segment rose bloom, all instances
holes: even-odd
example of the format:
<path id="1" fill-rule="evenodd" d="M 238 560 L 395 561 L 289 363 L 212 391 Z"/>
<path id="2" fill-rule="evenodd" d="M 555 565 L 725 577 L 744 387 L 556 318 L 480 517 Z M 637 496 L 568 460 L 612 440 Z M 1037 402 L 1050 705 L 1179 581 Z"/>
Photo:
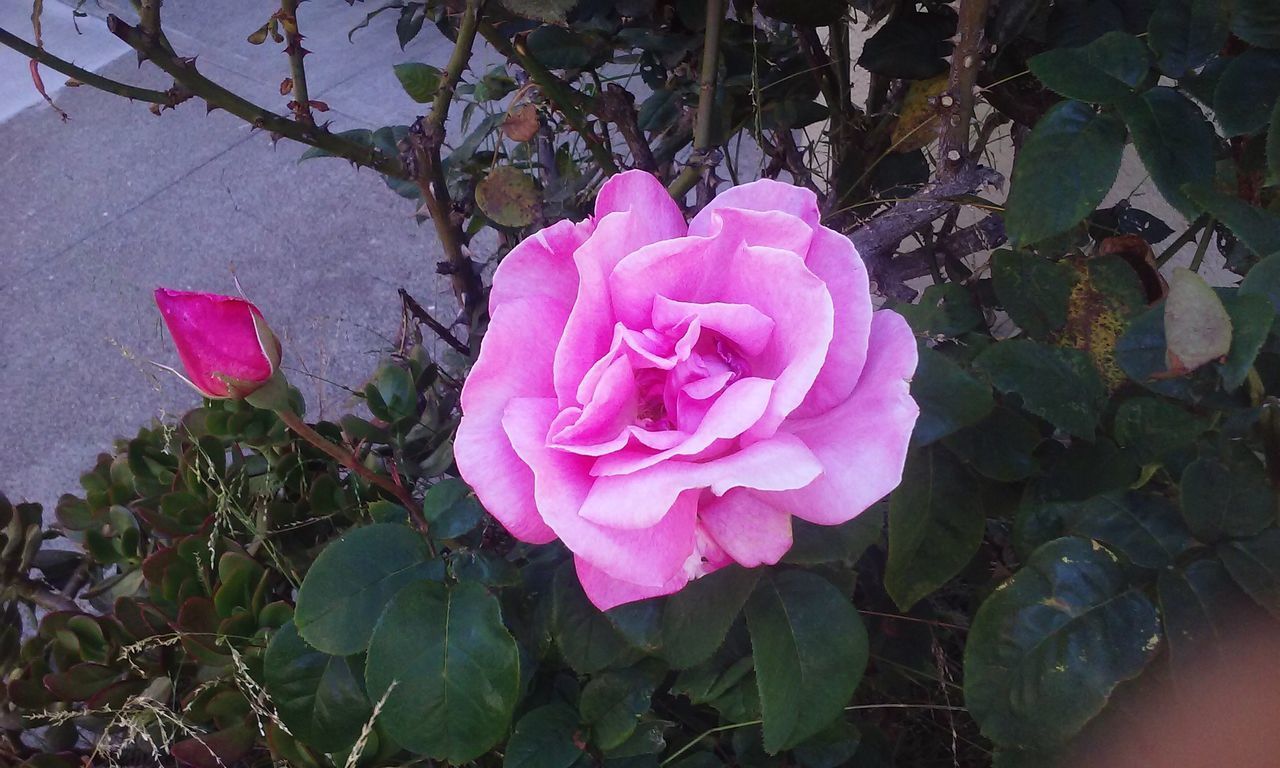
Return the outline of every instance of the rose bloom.
<path id="1" fill-rule="evenodd" d="M 574 554 L 577 574 L 588 596 L 599 609 L 678 591 L 691 580 L 734 562 L 749 567 L 776 563 L 792 545 L 792 517 L 827 526 L 847 522 L 899 484 L 911 431 L 919 412 L 907 385 L 917 363 L 916 341 L 903 318 L 889 311 L 872 312 L 866 270 L 850 240 L 820 224 L 816 197 L 807 190 L 768 179 L 725 190 L 687 224 L 676 204 L 653 175 L 632 170 L 612 177 L 601 187 L 594 216 L 582 222 L 561 221 L 527 238 L 507 255 L 493 277 L 490 325 L 462 394 L 463 418 L 454 444 L 458 468 L 489 512 L 517 538 L 535 544 L 560 539 Z"/>
<path id="2" fill-rule="evenodd" d="M 257 307 L 245 299 L 215 294 L 156 288 L 154 298 L 189 377 L 183 378 L 204 396 L 213 399 L 242 398 L 256 391 L 271 380 L 281 360 L 281 345 L 266 323 Z"/>

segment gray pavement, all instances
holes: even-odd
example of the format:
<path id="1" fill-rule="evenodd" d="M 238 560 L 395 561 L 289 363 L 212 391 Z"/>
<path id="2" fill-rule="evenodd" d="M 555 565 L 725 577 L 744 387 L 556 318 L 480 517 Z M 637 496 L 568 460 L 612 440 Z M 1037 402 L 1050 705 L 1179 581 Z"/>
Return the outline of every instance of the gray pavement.
<path id="1" fill-rule="evenodd" d="M 26 60 L 0 49 L 0 488 L 12 499 L 52 503 L 60 493 L 77 489 L 77 479 L 110 444 L 153 418 L 174 416 L 199 402 L 195 393 L 146 361 L 177 362 L 150 296 L 156 285 L 234 294 L 236 277 L 285 342 L 285 366 L 307 396 L 311 413 L 338 414 L 352 403 L 345 387 L 359 387 L 398 330 L 397 288 L 403 286 L 448 318 L 453 299 L 433 272 L 440 253 L 431 226 L 414 223 L 411 205 L 385 188 L 379 176 L 330 158 L 297 163 L 302 147 L 249 130 L 243 122 L 193 101 L 156 118 L 143 106 L 86 88 L 61 88 L 66 78 L 43 69 L 44 83 L 72 120 L 64 123 L 31 89 Z M 444 64 L 450 44 L 430 26 L 402 53 L 394 36 L 394 12 L 380 17 L 348 43 L 347 33 L 369 9 L 339 0 L 311 0 L 300 10 L 312 97 L 330 103 L 334 130 L 410 122 L 422 109 L 401 92 L 390 65 L 406 60 Z M 182 55 L 195 55 L 204 74 L 278 112 L 286 108 L 277 88 L 289 69 L 280 45 L 249 46 L 244 39 L 279 6 L 268 0 L 167 0 L 165 23 L 171 41 Z M 73 29 L 69 3 L 45 0 L 44 34 L 46 49 L 114 79 L 162 89 L 168 83 L 152 66 L 142 66 L 104 29 L 105 12 L 127 13 L 127 0 L 105 0 Z M 0 2 L 0 26 L 30 40 L 29 2 Z"/>

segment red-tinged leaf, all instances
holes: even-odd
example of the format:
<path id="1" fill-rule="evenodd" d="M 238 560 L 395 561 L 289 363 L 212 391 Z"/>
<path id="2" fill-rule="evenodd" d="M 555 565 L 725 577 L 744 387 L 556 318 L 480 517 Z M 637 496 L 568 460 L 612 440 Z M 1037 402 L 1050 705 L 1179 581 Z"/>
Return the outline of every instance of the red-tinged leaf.
<path id="1" fill-rule="evenodd" d="M 292 92 L 295 83 L 291 77 L 287 77 L 282 80 L 279 88 L 279 92 L 281 96 L 287 95 Z"/>
<path id="2" fill-rule="evenodd" d="M 256 741 L 256 730 L 246 721 L 229 728 L 209 734 L 191 738 L 175 743 L 171 748 L 170 753 L 180 764 L 197 768 L 225 768 L 237 762 L 250 752 Z"/>
<path id="3" fill-rule="evenodd" d="M 43 679 L 44 687 L 57 698 L 64 701 L 81 701 L 87 699 L 107 687 L 119 677 L 119 670 L 109 666 L 95 663 L 80 663 L 72 666 L 63 672 L 46 674 Z"/>
<path id="4" fill-rule="evenodd" d="M 311 109 L 321 112 L 327 112 L 330 108 L 326 102 L 315 100 L 310 100 L 309 103 Z"/>
<path id="5" fill-rule="evenodd" d="M 51 98 L 47 93 L 40 74 L 38 62 L 33 58 L 29 63 L 29 69 L 34 86 L 37 91 L 42 97 L 59 115 L 62 121 L 65 122 L 69 120 L 69 115 L 63 110 L 56 106 Z"/>
<path id="6" fill-rule="evenodd" d="M 218 642 L 218 631 L 220 620 L 212 600 L 205 597 L 193 597 L 186 600 L 181 606 L 175 629 L 181 634 L 183 647 L 200 661 L 211 664 L 220 665 L 228 662 L 229 658 L 222 650 Z"/>

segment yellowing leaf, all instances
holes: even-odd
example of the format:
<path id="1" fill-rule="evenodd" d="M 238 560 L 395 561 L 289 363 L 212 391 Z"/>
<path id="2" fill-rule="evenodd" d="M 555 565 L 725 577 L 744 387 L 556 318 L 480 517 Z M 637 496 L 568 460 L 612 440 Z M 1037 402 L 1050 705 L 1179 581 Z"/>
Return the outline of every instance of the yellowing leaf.
<path id="1" fill-rule="evenodd" d="M 912 82 L 904 99 L 900 116 L 894 126 L 891 144 L 895 152 L 904 153 L 914 151 L 930 144 L 936 138 L 939 109 L 938 99 L 945 90 L 948 82 L 948 76 L 944 74 L 933 78 Z"/>
<path id="2" fill-rule="evenodd" d="M 1165 331 L 1170 370 L 1174 372 L 1190 371 L 1229 353 L 1231 345 L 1232 327 L 1229 315 L 1215 292 L 1199 275 L 1187 269 L 1180 268 L 1173 271 L 1164 315 Z"/>

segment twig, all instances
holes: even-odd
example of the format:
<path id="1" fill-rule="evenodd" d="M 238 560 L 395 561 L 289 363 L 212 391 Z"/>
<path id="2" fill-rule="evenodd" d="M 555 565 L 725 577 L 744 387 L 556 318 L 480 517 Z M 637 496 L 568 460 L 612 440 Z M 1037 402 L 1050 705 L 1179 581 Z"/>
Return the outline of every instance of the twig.
<path id="1" fill-rule="evenodd" d="M 1189 268 L 1193 272 L 1198 272 L 1205 256 L 1216 225 L 1216 219 L 1211 215 L 1207 220 L 1201 238 L 1193 255 Z"/>
<path id="2" fill-rule="evenodd" d="M 959 0 L 958 42 L 952 54 L 947 89 L 939 98 L 939 159 L 938 178 L 944 181 L 955 177 L 970 160 L 969 131 L 974 109 L 974 93 L 978 73 L 982 67 L 982 50 L 984 43 L 984 30 L 989 0 Z"/>
<path id="3" fill-rule="evenodd" d="M 634 106 L 635 96 L 615 83 L 608 83 L 596 99 L 595 114 L 605 121 L 616 124 L 631 153 L 634 167 L 655 173 L 658 167 L 651 149 L 638 124 Z"/>
<path id="4" fill-rule="evenodd" d="M 892 286 L 898 286 L 907 281 L 930 274 L 936 263 L 936 254 L 941 253 L 950 259 L 957 259 L 970 254 L 990 250 L 1003 244 L 1007 238 L 1002 217 L 994 213 L 975 223 L 956 231 L 932 244 L 894 257 L 882 270 L 879 282 Z M 899 290 L 899 295 L 906 292 Z"/>
<path id="5" fill-rule="evenodd" d="M 278 410 L 276 415 L 297 435 L 366 481 L 382 489 L 397 499 L 406 509 L 421 532 L 425 534 L 427 530 L 427 523 L 420 506 L 407 489 L 395 483 L 388 478 L 374 472 L 358 460 L 352 452 L 328 440 L 303 421 L 296 413 L 288 410 Z"/>
<path id="6" fill-rule="evenodd" d="M 151 40 L 139 29 L 110 14 L 107 20 L 109 30 L 121 40 L 174 78 L 175 82 L 195 96 L 202 98 L 212 108 L 220 108 L 254 126 L 307 145 L 315 147 L 359 165 L 398 179 L 409 180 L 409 176 L 397 158 L 389 157 L 373 147 L 359 144 L 320 127 L 303 124 L 274 113 L 245 99 L 208 79 L 197 70 L 193 59 L 180 58 L 170 52 L 162 42 Z"/>
<path id="7" fill-rule="evenodd" d="M 711 149 L 711 131 L 719 62 L 720 33 L 724 15 L 724 0 L 706 0 L 706 21 L 699 82 L 699 95 L 694 129 L 693 152 L 689 163 L 668 186 L 668 191 L 674 199 L 681 200 L 690 189 L 710 172 L 706 162 L 707 154 Z"/>
<path id="8" fill-rule="evenodd" d="M 398 291 L 404 305 L 413 316 L 426 325 L 442 340 L 454 349 L 465 356 L 469 356 L 471 352 L 468 346 L 462 342 L 445 326 L 435 319 L 404 289 L 400 287 Z"/>
<path id="9" fill-rule="evenodd" d="M 1180 250 L 1189 243 L 1194 241 L 1199 232 L 1209 221 L 1209 214 L 1204 214 L 1191 223 L 1189 227 L 1165 249 L 1161 253 L 1156 260 L 1156 267 L 1163 266 Z"/>
<path id="10" fill-rule="evenodd" d="M 177 87 L 164 91 L 160 91 L 137 87 L 106 78 L 79 67 L 44 50 L 11 33 L 0 27 L 0 44 L 10 48 L 62 74 L 88 86 L 129 99 L 171 107 L 191 97 L 191 93 Z"/>
<path id="11" fill-rule="evenodd" d="M 280 0 L 280 21 L 285 33 L 286 43 L 285 51 L 289 59 L 292 82 L 294 113 L 298 121 L 305 124 L 314 125 L 314 119 L 311 110 L 305 67 L 303 59 L 309 52 L 302 45 L 303 36 L 299 31 L 297 16 L 298 0 Z"/>

